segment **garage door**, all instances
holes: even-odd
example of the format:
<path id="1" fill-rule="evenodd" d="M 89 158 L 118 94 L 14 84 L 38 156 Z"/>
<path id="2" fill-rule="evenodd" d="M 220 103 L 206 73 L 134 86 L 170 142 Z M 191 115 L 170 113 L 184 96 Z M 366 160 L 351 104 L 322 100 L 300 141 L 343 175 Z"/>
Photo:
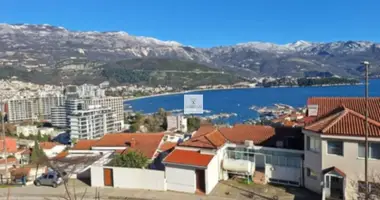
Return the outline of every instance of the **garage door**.
<path id="1" fill-rule="evenodd" d="M 165 170 L 166 174 L 167 188 L 168 190 L 175 191 L 191 193 L 195 193 L 196 187 L 196 183 L 195 170 L 190 169 L 186 169 L 166 166 Z"/>

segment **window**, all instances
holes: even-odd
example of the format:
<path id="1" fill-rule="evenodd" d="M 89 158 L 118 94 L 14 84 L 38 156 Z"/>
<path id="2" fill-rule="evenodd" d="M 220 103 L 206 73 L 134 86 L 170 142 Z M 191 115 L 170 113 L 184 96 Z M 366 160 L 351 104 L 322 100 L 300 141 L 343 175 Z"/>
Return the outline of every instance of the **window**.
<path id="1" fill-rule="evenodd" d="M 327 141 L 328 148 L 327 151 L 328 154 L 340 155 L 343 156 L 343 141 Z"/>
<path id="2" fill-rule="evenodd" d="M 308 177 L 313 179 L 317 179 L 318 176 L 316 172 L 309 168 L 307 168 L 307 175 Z"/>
<path id="3" fill-rule="evenodd" d="M 316 137 L 308 136 L 307 137 L 307 148 L 309 151 L 320 152 L 320 139 Z"/>
<path id="4" fill-rule="evenodd" d="M 380 143 L 377 143 L 369 142 L 368 146 L 369 150 L 369 152 L 368 157 L 372 159 L 380 159 Z M 360 142 L 358 145 L 358 157 L 363 158 L 365 157 L 365 144 L 364 142 Z"/>
<path id="5" fill-rule="evenodd" d="M 54 177 L 54 175 L 50 175 L 49 174 L 48 179 L 53 179 Z"/>

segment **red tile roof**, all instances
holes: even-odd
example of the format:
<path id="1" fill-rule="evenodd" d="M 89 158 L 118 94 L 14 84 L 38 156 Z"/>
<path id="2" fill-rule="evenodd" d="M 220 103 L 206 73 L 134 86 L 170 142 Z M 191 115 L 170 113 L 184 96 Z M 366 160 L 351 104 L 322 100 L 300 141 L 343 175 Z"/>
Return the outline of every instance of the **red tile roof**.
<path id="1" fill-rule="evenodd" d="M 365 98 L 310 98 L 308 101 L 308 105 L 314 104 L 318 105 L 318 116 L 314 117 L 313 121 L 306 125 L 305 129 L 318 133 L 329 135 L 354 136 L 364 136 L 365 130 L 365 119 L 364 115 L 365 111 Z M 380 98 L 369 98 L 369 137 L 380 137 Z"/>
<path id="2" fill-rule="evenodd" d="M 267 140 L 273 136 L 275 135 L 275 130 L 274 128 L 269 126 L 249 125 L 245 125 L 241 124 L 242 125 L 235 125 L 234 127 L 230 128 L 220 128 L 220 132 L 231 142 L 237 144 L 244 144 L 245 140 L 252 140 L 255 144 L 259 144 Z"/>
<path id="3" fill-rule="evenodd" d="M 17 151 L 17 146 L 16 139 L 8 137 L 6 137 L 5 140 L 6 145 L 7 149 L 7 152 L 12 153 L 16 153 Z M 2 137 L 0 140 L 0 151 L 1 153 L 4 149 L 4 141 Z"/>
<path id="4" fill-rule="evenodd" d="M 134 150 L 139 151 L 149 158 L 152 158 L 159 147 L 164 136 L 164 134 L 162 133 L 144 133 L 140 134 L 130 133 L 116 133 L 114 134 L 108 134 L 104 136 L 97 142 L 92 146 L 95 147 L 128 147 L 129 150 Z M 126 144 L 129 143 L 132 145 L 130 147 Z"/>
<path id="5" fill-rule="evenodd" d="M 322 171 L 324 175 L 325 174 L 333 171 L 334 172 L 340 175 L 341 176 L 346 177 L 346 175 L 343 171 L 338 168 L 334 167 L 329 167 L 331 168 L 327 168 Z"/>
<path id="6" fill-rule="evenodd" d="M 318 116 L 315 118 L 320 118 L 325 116 L 329 114 L 335 109 L 339 107 L 343 106 L 354 111 L 363 115 L 365 115 L 365 98 L 359 97 L 312 97 L 307 100 L 307 105 L 318 105 Z M 369 98 L 369 110 L 368 108 L 369 114 L 369 118 L 370 118 L 376 121 L 380 121 L 380 98 Z"/>
<path id="7" fill-rule="evenodd" d="M 51 149 L 60 144 L 53 142 L 40 142 L 39 144 L 42 149 Z"/>
<path id="8" fill-rule="evenodd" d="M 164 160 L 163 162 L 165 163 L 192 166 L 207 167 L 211 160 L 213 159 L 214 155 L 202 154 L 200 152 L 196 151 L 184 150 L 176 149 L 168 155 Z"/>
<path id="9" fill-rule="evenodd" d="M 12 164 L 17 163 L 17 159 L 13 157 L 9 158 L 7 158 L 7 165 L 8 164 Z M 0 159 L 0 164 L 5 164 L 6 160 L 6 159 Z"/>
<path id="10" fill-rule="evenodd" d="M 94 146 L 98 140 L 81 140 L 77 141 L 77 142 L 72 149 L 73 150 L 90 150 L 92 146 Z"/>
<path id="11" fill-rule="evenodd" d="M 163 152 L 166 151 L 170 150 L 176 147 L 174 146 L 177 146 L 177 143 L 170 142 L 166 142 L 162 144 L 159 149 L 161 149 L 159 150 Z"/>
<path id="12" fill-rule="evenodd" d="M 196 147 L 201 148 L 205 148 L 216 149 L 224 145 L 227 140 L 226 139 L 223 135 L 217 128 L 210 126 L 202 126 L 192 137 L 192 138 L 180 144 L 179 146 Z"/>

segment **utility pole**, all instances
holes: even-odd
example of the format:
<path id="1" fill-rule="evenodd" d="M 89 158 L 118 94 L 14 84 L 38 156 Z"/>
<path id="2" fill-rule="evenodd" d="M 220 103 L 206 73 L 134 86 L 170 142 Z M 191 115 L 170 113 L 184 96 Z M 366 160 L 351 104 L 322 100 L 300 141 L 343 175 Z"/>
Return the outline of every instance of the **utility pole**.
<path id="1" fill-rule="evenodd" d="M 369 67 L 370 63 L 367 61 L 363 61 L 362 63 L 365 67 L 365 192 L 365 200 L 368 200 L 369 198 L 369 193 L 368 174 L 368 161 L 369 153 L 368 132 L 369 128 L 368 119 L 368 101 L 369 91 L 368 87 L 369 71 Z"/>
<path id="2" fill-rule="evenodd" d="M 4 102 L 0 102 L 1 104 L 1 110 L 2 114 L 1 116 L 2 120 L 1 118 L 2 124 L 2 130 L 3 146 L 3 157 L 5 160 L 5 175 L 7 178 L 8 173 L 8 169 L 7 156 L 7 146 L 6 142 L 5 127 L 5 119 L 4 121 L 5 116 L 4 114 L 5 108 L 5 104 Z"/>

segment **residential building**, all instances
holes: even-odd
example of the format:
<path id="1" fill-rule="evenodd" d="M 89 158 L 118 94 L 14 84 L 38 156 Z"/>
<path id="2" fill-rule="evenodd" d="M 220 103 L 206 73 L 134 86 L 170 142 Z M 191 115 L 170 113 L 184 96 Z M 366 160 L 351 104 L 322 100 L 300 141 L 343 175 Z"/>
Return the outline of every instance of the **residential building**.
<path id="1" fill-rule="evenodd" d="M 167 130 L 170 131 L 179 131 L 185 133 L 187 132 L 187 118 L 186 118 L 182 115 L 174 115 L 170 116 L 167 116 Z"/>
<path id="2" fill-rule="evenodd" d="M 302 162 L 303 150 L 303 135 L 301 129 L 288 128 L 284 127 L 275 129 L 269 126 L 237 125 L 231 128 L 222 128 L 218 129 L 211 126 L 203 126 L 194 134 L 192 138 L 178 145 L 163 161 L 165 168 L 167 189 L 176 191 L 192 193 L 200 192 L 208 195 L 220 180 L 225 180 L 232 176 L 241 176 L 259 183 L 265 183 L 269 182 L 299 186 L 303 184 Z"/>
<path id="3" fill-rule="evenodd" d="M 39 144 L 41 149 L 43 150 L 45 154 L 48 158 L 52 158 L 56 156 L 60 153 L 66 149 L 66 146 L 58 143 L 50 142 L 40 142 Z"/>
<path id="4" fill-rule="evenodd" d="M 66 107 L 64 106 L 61 106 L 57 107 L 52 107 L 51 110 L 51 122 L 54 127 L 56 127 L 63 128 L 68 126 L 68 123 L 66 111 Z"/>
<path id="5" fill-rule="evenodd" d="M 51 115 L 52 109 L 52 108 L 65 105 L 64 104 L 65 98 L 60 92 L 56 93 L 49 93 L 41 92 L 37 98 L 36 99 L 38 106 L 36 113 L 37 112 L 38 119 L 43 120 L 51 120 L 52 118 L 52 113 Z"/>
<path id="6" fill-rule="evenodd" d="M 107 133 L 116 132 L 115 125 L 115 113 L 109 108 L 105 108 L 98 105 L 93 106 L 89 106 L 88 109 L 84 110 L 79 109 L 73 112 L 69 115 L 70 127 L 71 132 L 70 133 L 72 138 L 81 139 L 92 139 L 99 138 L 103 136 Z"/>
<path id="7" fill-rule="evenodd" d="M 38 130 L 37 126 L 31 125 L 27 125 L 23 126 L 21 125 L 17 125 L 16 128 L 16 133 L 18 136 L 23 135 L 26 137 L 30 135 L 36 135 L 38 134 Z"/>
<path id="8" fill-rule="evenodd" d="M 20 97 L 14 97 L 13 99 L 9 99 L 6 104 L 6 110 L 8 118 L 8 121 L 12 123 L 16 123 L 29 120 L 37 120 L 37 103 L 36 99 L 33 100 L 28 98 Z"/>
<path id="9" fill-rule="evenodd" d="M 308 123 L 303 131 L 305 135 L 305 156 L 304 165 L 305 187 L 315 192 L 323 194 L 324 197 L 338 199 L 357 199 L 364 196 L 364 174 L 365 168 L 364 161 L 365 149 L 364 145 L 365 133 L 365 98 L 352 98 L 330 97 L 328 98 L 309 98 L 307 102 L 308 110 Z M 379 188 L 379 182 L 374 182 L 372 177 L 379 177 L 380 161 L 380 98 L 369 98 L 368 116 L 369 120 L 369 162 L 368 160 L 369 184 L 373 193 Z M 370 198 L 375 198 L 372 194 Z"/>
<path id="10" fill-rule="evenodd" d="M 116 115 L 115 122 L 116 130 L 118 131 L 123 129 L 124 125 L 124 113 L 123 98 L 121 97 L 117 97 L 105 96 L 103 97 L 98 97 L 88 98 L 84 98 L 83 101 L 85 106 L 94 105 L 100 105 L 103 107 L 111 108 L 111 109 Z"/>

